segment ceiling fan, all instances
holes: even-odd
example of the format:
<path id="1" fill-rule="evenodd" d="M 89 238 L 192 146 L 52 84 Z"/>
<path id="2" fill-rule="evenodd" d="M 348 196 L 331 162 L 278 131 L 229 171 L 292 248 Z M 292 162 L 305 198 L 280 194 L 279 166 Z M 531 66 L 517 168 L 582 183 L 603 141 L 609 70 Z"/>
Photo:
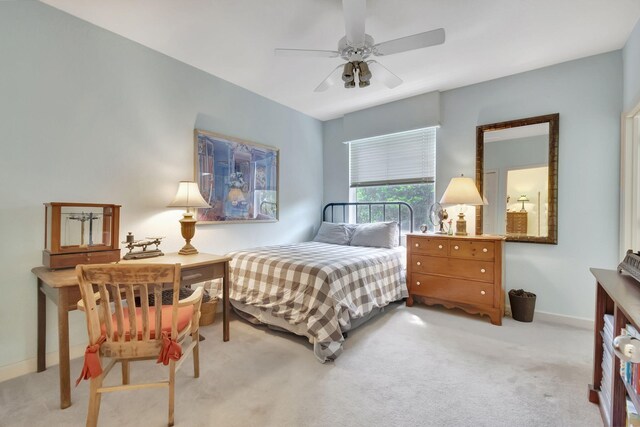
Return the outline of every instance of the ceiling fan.
<path id="1" fill-rule="evenodd" d="M 370 85 L 370 81 L 373 75 L 389 88 L 393 89 L 403 82 L 400 78 L 375 60 L 366 60 L 371 56 L 385 56 L 408 51 L 441 44 L 445 42 L 445 30 L 441 28 L 375 44 L 373 37 L 365 33 L 366 0 L 343 0 L 343 8 L 345 20 L 346 35 L 338 41 L 338 50 L 287 49 L 281 48 L 274 49 L 277 56 L 291 56 L 324 57 L 331 58 L 340 57 L 348 62 L 338 66 L 315 88 L 314 92 L 323 92 L 338 82 L 341 76 L 345 88 L 352 88 L 356 86 L 356 73 L 358 78 L 358 86 L 362 88 Z"/>

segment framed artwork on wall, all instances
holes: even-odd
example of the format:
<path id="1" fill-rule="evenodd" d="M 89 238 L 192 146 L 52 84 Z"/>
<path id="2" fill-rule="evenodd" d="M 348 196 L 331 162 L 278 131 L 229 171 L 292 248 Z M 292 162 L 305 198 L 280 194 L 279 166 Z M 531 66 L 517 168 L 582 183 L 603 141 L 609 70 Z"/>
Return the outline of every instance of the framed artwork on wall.
<path id="1" fill-rule="evenodd" d="M 271 222 L 279 221 L 279 152 L 277 148 L 197 129 L 194 132 L 195 146 L 195 178 L 203 197 L 212 208 L 198 208 L 196 215 L 198 223 L 226 223 Z"/>

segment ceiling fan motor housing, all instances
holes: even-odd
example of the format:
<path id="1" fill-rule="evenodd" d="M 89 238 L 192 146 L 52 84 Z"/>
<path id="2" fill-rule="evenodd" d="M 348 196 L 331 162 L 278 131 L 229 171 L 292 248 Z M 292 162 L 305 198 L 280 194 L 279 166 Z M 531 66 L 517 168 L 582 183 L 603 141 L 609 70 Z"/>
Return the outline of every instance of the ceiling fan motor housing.
<path id="1" fill-rule="evenodd" d="M 356 47 L 349 45 L 347 41 L 346 36 L 341 38 L 338 43 L 338 51 L 343 59 L 350 62 L 357 62 L 362 61 L 367 58 L 371 55 L 373 51 L 374 39 L 369 35 L 365 33 L 365 41 L 363 47 Z"/>

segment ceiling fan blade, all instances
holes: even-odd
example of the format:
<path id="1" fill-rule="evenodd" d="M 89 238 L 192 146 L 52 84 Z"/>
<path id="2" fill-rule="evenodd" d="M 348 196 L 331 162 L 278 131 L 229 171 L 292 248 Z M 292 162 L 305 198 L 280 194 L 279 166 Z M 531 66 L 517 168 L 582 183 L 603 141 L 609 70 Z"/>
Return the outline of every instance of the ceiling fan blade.
<path id="1" fill-rule="evenodd" d="M 365 29 L 366 7 L 366 0 L 343 0 L 343 9 L 345 21 L 346 36 L 347 44 L 350 46 L 357 48 L 363 47 L 365 43 Z"/>
<path id="2" fill-rule="evenodd" d="M 330 73 L 328 77 L 319 84 L 314 90 L 314 92 L 324 92 L 330 87 L 343 80 L 341 77 L 344 66 L 344 64 L 340 64 Z"/>
<path id="3" fill-rule="evenodd" d="M 374 45 L 373 50 L 374 55 L 381 56 L 394 54 L 411 50 L 418 49 L 441 44 L 445 42 L 445 31 L 442 27 L 438 29 L 384 42 Z"/>
<path id="4" fill-rule="evenodd" d="M 403 81 L 396 75 L 383 66 L 375 60 L 367 61 L 367 63 L 371 71 L 372 77 L 372 81 L 380 80 L 386 87 L 392 89 L 400 85 Z"/>
<path id="5" fill-rule="evenodd" d="M 289 56 L 306 57 L 326 57 L 331 58 L 339 56 L 339 52 L 335 51 L 325 50 L 296 49 L 290 49 L 276 48 L 273 53 L 277 56 L 284 56 L 291 57 Z"/>

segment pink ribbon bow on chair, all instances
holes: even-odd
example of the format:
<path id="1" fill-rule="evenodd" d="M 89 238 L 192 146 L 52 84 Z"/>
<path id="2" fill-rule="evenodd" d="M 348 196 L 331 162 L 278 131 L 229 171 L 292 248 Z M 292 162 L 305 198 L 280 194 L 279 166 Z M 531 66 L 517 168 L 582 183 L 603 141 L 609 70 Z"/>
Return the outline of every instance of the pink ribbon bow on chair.
<path id="1" fill-rule="evenodd" d="M 83 368 L 80 375 L 76 381 L 76 388 L 83 378 L 86 380 L 90 378 L 95 378 L 102 374 L 102 369 L 99 354 L 99 349 L 102 343 L 106 340 L 106 336 L 101 336 L 97 343 L 93 345 L 88 345 L 85 351 Z"/>
<path id="2" fill-rule="evenodd" d="M 176 341 L 170 338 L 166 332 L 163 332 L 162 335 L 163 343 L 161 351 L 157 360 L 157 363 L 163 363 L 163 365 L 168 365 L 170 359 L 178 361 L 182 355 L 182 349 L 180 344 Z"/>

